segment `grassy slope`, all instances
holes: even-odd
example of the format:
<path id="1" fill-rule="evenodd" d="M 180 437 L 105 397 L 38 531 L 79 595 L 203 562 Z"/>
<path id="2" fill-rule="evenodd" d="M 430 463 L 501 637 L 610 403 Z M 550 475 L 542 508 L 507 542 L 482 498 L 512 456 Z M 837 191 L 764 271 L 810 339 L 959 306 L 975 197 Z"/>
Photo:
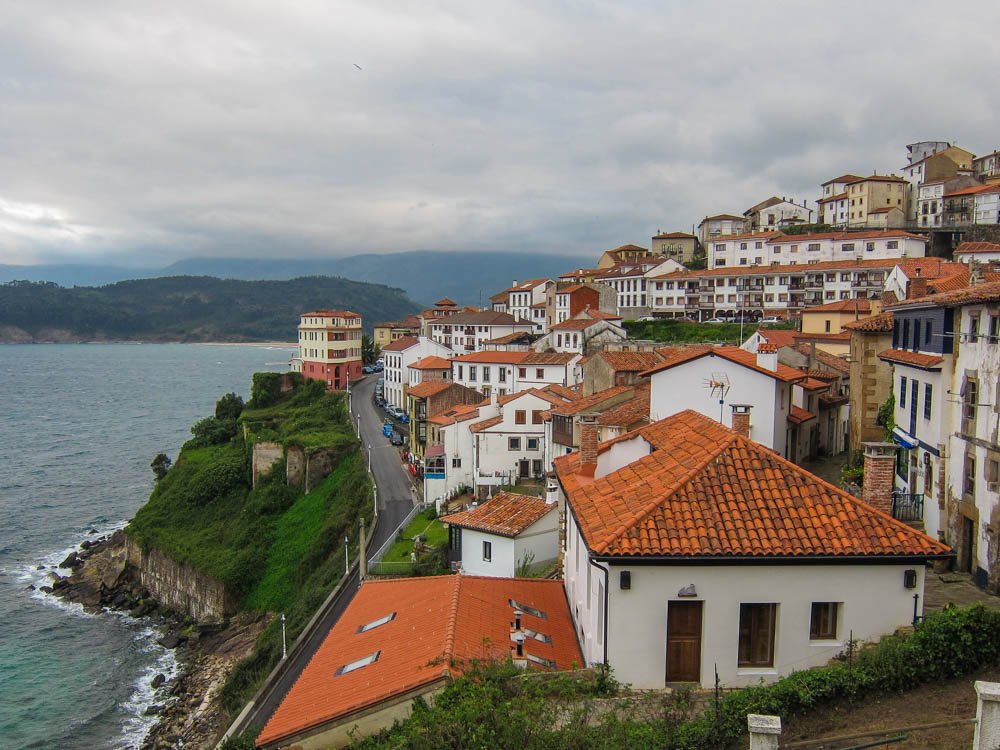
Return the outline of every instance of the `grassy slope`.
<path id="1" fill-rule="evenodd" d="M 692 323 L 668 320 L 657 321 L 625 321 L 624 326 L 630 338 L 650 340 L 666 343 L 693 343 L 710 342 L 741 343 L 741 327 L 739 323 L 724 323 L 720 324 Z M 749 337 L 759 326 L 753 323 L 745 323 L 742 327 L 743 340 Z M 785 329 L 794 328 L 794 325 L 785 324 L 781 325 L 766 326 L 770 329 Z"/>

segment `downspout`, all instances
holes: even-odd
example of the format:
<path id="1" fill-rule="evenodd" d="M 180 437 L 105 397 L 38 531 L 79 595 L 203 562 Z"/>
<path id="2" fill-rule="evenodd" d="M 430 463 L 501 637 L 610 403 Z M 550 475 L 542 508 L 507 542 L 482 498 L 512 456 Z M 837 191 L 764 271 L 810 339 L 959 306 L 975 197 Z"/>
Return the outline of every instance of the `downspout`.
<path id="1" fill-rule="evenodd" d="M 608 617 L 609 609 L 608 605 L 609 595 L 609 573 L 610 563 L 607 568 L 595 564 L 593 557 L 588 550 L 588 563 L 603 573 L 605 586 L 604 585 L 603 630 L 603 666 L 608 667 L 608 643 L 609 639 L 608 626 Z"/>

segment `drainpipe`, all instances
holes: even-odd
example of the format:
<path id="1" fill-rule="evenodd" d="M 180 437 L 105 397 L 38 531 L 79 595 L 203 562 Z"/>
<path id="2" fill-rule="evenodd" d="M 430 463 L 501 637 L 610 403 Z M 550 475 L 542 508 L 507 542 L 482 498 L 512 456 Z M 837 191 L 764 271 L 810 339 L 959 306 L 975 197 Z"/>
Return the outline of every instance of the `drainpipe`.
<path id="1" fill-rule="evenodd" d="M 609 591 L 609 571 L 610 565 L 606 568 L 596 564 L 592 556 L 588 553 L 588 563 L 604 574 L 604 591 L 603 642 L 603 663 L 606 668 L 608 665 L 608 644 L 609 640 L 608 625 L 608 617 L 609 609 L 608 605 Z"/>

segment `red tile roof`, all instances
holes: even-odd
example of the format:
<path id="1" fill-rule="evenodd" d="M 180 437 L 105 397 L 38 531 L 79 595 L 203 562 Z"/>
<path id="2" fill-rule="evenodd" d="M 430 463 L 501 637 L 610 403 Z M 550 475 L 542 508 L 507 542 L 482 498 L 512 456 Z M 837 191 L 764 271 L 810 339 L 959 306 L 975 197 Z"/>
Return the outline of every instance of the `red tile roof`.
<path id="1" fill-rule="evenodd" d="M 622 320 L 622 316 L 612 313 L 593 308 L 586 308 L 583 313 L 595 320 Z"/>
<path id="2" fill-rule="evenodd" d="M 518 364 L 527 365 L 566 365 L 579 355 L 570 353 L 552 352 L 531 352 Z"/>
<path id="3" fill-rule="evenodd" d="M 648 422 L 650 407 L 650 382 L 646 382 L 636 385 L 633 397 L 617 405 L 607 409 L 600 414 L 597 421 L 601 426 L 617 427 L 632 429 L 641 422 Z"/>
<path id="4" fill-rule="evenodd" d="M 477 422 L 469 427 L 469 432 L 476 433 L 486 430 L 503 422 L 503 415 L 498 415 L 479 422 Z"/>
<path id="5" fill-rule="evenodd" d="M 707 216 L 699 223 L 699 227 L 703 224 L 709 221 L 723 220 L 738 221 L 743 221 L 743 217 L 738 215 L 728 214 L 717 214 L 719 215 Z"/>
<path id="6" fill-rule="evenodd" d="M 408 366 L 413 369 L 419 370 L 446 369 L 450 370 L 451 366 L 450 360 L 435 355 L 431 355 L 423 358 Z"/>
<path id="7" fill-rule="evenodd" d="M 685 232 L 660 232 L 653 236 L 653 239 L 696 239 L 696 236 Z"/>
<path id="8" fill-rule="evenodd" d="M 564 330 L 571 331 L 581 331 L 598 324 L 601 321 L 594 319 L 584 319 L 572 318 L 560 323 L 550 326 L 550 330 L 555 330 L 560 331 Z"/>
<path id="9" fill-rule="evenodd" d="M 779 362 L 775 371 L 757 365 L 757 355 L 734 346 L 722 346 L 707 348 L 692 348 L 686 352 L 681 351 L 676 356 L 669 358 L 659 365 L 639 374 L 649 376 L 684 363 L 706 356 L 718 357 L 784 382 L 794 382 L 806 378 L 803 373 Z"/>
<path id="10" fill-rule="evenodd" d="M 879 358 L 885 361 L 912 366 L 924 369 L 931 369 L 936 368 L 944 362 L 943 357 L 916 352 L 894 349 L 889 349 L 879 353 Z"/>
<path id="11" fill-rule="evenodd" d="M 431 380 L 412 386 L 408 389 L 407 394 L 416 398 L 426 398 L 437 394 L 447 390 L 454 385 L 451 381 L 445 380 Z"/>
<path id="12" fill-rule="evenodd" d="M 796 405 L 792 405 L 788 417 L 787 416 L 788 421 L 794 424 L 802 424 L 816 418 L 817 415 L 810 412 Z"/>
<path id="13" fill-rule="evenodd" d="M 975 304 L 1000 301 L 1000 281 L 989 282 L 956 290 L 914 299 L 903 300 L 892 307 L 896 309 L 901 309 L 909 305 L 919 304 L 924 305 L 934 305 L 944 307 L 955 307 L 970 304 Z"/>
<path id="14" fill-rule="evenodd" d="M 604 350 L 597 353 L 594 357 L 604 361 L 616 372 L 635 372 L 644 371 L 663 361 L 663 356 L 655 351 L 616 351 Z"/>
<path id="15" fill-rule="evenodd" d="M 525 652 L 554 661 L 558 670 L 568 670 L 583 663 L 561 580 L 494 578 L 455 575 L 446 576 L 365 581 L 257 739 L 257 746 L 276 742 L 325 725 L 360 710 L 369 708 L 461 673 L 472 659 L 504 659 L 510 655 L 510 624 L 514 617 L 510 600 L 546 613 L 544 620 L 524 611 L 521 626 L 550 636 L 550 644 L 529 637 L 525 642 Z M 377 652 L 377 661 L 344 674 L 336 674 L 341 667 Z M 359 633 L 363 626 L 394 613 L 394 617 L 384 624 Z"/>
<path id="16" fill-rule="evenodd" d="M 601 404 L 609 400 L 631 392 L 633 387 L 621 385 L 612 387 L 575 400 L 551 410 L 552 413 L 561 416 L 572 416 L 581 412 L 598 410 Z"/>
<path id="17" fill-rule="evenodd" d="M 834 183 L 842 183 L 847 184 L 861 180 L 864 178 L 848 173 L 824 182 L 821 186 L 825 186 Z"/>
<path id="18" fill-rule="evenodd" d="M 857 269 L 861 270 L 894 268 L 900 262 L 898 258 L 887 258 L 883 259 L 826 261 L 806 265 L 794 265 L 743 267 L 724 267 L 701 270 L 677 271 L 652 277 L 655 280 L 669 280 L 696 279 L 704 277 L 727 277 L 738 278 L 754 276 L 793 275 L 802 275 L 844 269 Z"/>
<path id="19" fill-rule="evenodd" d="M 428 417 L 427 421 L 438 425 L 445 426 L 453 424 L 460 421 L 465 421 L 478 415 L 479 405 L 455 405 L 444 409 Z"/>
<path id="20" fill-rule="evenodd" d="M 794 346 L 796 337 L 799 335 L 799 331 L 792 329 L 758 329 L 757 333 L 765 339 L 769 343 L 777 345 L 778 348 Z"/>
<path id="21" fill-rule="evenodd" d="M 510 492 L 503 492 L 475 508 L 440 517 L 442 523 L 512 538 L 517 536 L 550 512 L 556 510 L 557 504 L 547 504 L 544 499 Z"/>
<path id="22" fill-rule="evenodd" d="M 437 307 L 454 307 L 458 304 L 449 298 L 445 297 L 436 302 L 435 305 Z"/>
<path id="23" fill-rule="evenodd" d="M 301 313 L 300 316 L 330 317 L 361 318 L 361 315 L 351 311 L 339 310 L 319 310 Z"/>
<path id="24" fill-rule="evenodd" d="M 891 332 L 893 329 L 893 314 L 889 312 L 858 320 L 846 323 L 843 327 L 848 330 L 864 332 Z"/>
<path id="25" fill-rule="evenodd" d="M 948 547 L 833 486 L 741 435 L 690 409 L 627 434 L 615 442 L 640 437 L 650 444 L 651 452 L 619 470 L 594 480 L 581 472 L 578 451 L 555 459 L 555 470 L 567 494 L 570 509 L 590 551 L 600 557 L 705 558 L 929 557 L 950 555 Z"/>
<path id="26" fill-rule="evenodd" d="M 795 384 L 797 385 L 805 390 L 810 391 L 824 390 L 830 388 L 830 383 L 818 378 L 810 376 Z M 793 409 L 798 407 L 793 407 Z"/>
<path id="27" fill-rule="evenodd" d="M 867 181 L 880 182 L 906 182 L 906 180 L 900 177 L 893 175 L 879 175 L 875 174 L 870 176 L 862 177 L 855 180 L 849 184 L 854 184 Z"/>
<path id="28" fill-rule="evenodd" d="M 1000 253 L 1000 244 L 988 242 L 962 242 L 954 250 L 954 255 L 963 254 L 996 253 Z"/>
<path id="29" fill-rule="evenodd" d="M 403 336 L 388 344 L 382 347 L 381 351 L 404 351 L 419 343 L 418 338 L 413 336 Z"/>
<path id="30" fill-rule="evenodd" d="M 833 312 L 848 312 L 868 315 L 871 313 L 872 307 L 870 301 L 866 299 L 846 299 L 811 307 L 802 310 L 803 315 L 807 314 Z"/>

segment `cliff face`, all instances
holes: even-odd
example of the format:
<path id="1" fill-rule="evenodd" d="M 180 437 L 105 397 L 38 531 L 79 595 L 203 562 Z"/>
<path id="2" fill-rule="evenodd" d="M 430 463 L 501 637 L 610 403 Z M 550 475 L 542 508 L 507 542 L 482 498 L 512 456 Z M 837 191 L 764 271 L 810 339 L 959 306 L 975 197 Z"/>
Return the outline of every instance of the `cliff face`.
<path id="1" fill-rule="evenodd" d="M 163 605 L 178 613 L 190 616 L 202 624 L 222 622 L 236 611 L 236 606 L 220 581 L 187 565 L 178 563 L 157 548 L 144 552 L 135 540 L 126 535 L 126 561 L 132 566 L 139 581 Z"/>

